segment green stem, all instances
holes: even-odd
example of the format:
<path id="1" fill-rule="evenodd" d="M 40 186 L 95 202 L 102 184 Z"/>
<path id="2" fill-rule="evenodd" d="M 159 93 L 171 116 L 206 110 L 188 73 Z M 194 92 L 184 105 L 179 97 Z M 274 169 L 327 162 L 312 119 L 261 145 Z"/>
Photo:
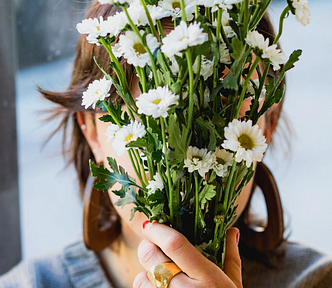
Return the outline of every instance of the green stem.
<path id="1" fill-rule="evenodd" d="M 158 36 L 154 25 L 150 14 L 148 8 L 147 8 L 145 0 L 140 0 L 141 3 L 144 8 L 149 24 L 152 34 L 154 37 L 158 38 Z"/>
<path id="2" fill-rule="evenodd" d="M 229 195 L 230 185 L 231 185 L 234 174 L 235 169 L 236 165 L 237 162 L 234 160 L 232 165 L 230 173 L 228 177 L 225 190 L 224 205 L 225 210 L 227 210 L 229 205 L 228 203 L 229 199 Z"/>
<path id="3" fill-rule="evenodd" d="M 274 44 L 278 43 L 279 39 L 280 39 L 283 29 L 283 23 L 287 13 L 290 11 L 290 7 L 288 5 L 283 11 L 280 17 L 279 26 L 279 30 L 277 35 L 273 43 Z"/>
<path id="4" fill-rule="evenodd" d="M 222 9 L 218 9 L 217 20 L 216 35 L 217 43 L 219 46 L 220 42 L 221 26 L 222 14 L 223 10 Z"/>
<path id="5" fill-rule="evenodd" d="M 185 8 L 185 4 L 184 0 L 180 0 L 180 4 L 182 15 L 181 19 L 186 22 L 186 17 Z"/>
<path id="6" fill-rule="evenodd" d="M 251 109 L 249 114 L 248 119 L 251 119 L 253 114 L 258 106 L 259 102 L 260 93 L 261 93 L 263 86 L 265 82 L 270 65 L 268 62 L 265 67 L 263 75 L 260 79 L 260 83 L 258 91 L 259 91 L 259 93 L 256 97 L 255 95 L 255 100 L 253 105 Z M 253 125 L 255 124 L 254 122 Z"/>
<path id="7" fill-rule="evenodd" d="M 149 55 L 151 62 L 152 70 L 156 87 L 160 86 L 159 85 L 159 81 L 157 73 L 157 69 L 154 57 L 149 48 L 146 44 L 145 46 L 143 42 L 142 36 L 139 31 L 137 27 L 133 22 L 130 16 L 126 7 L 123 8 L 123 9 L 126 15 L 130 25 L 133 31 L 135 32 L 141 43 Z"/>
<path id="8" fill-rule="evenodd" d="M 198 175 L 197 171 L 194 171 L 195 185 L 195 220 L 194 233 L 195 243 L 199 242 L 197 241 L 198 231 L 198 224 L 199 208 L 199 188 Z"/>
<path id="9" fill-rule="evenodd" d="M 108 105 L 106 100 L 103 100 L 103 103 L 108 112 L 119 127 L 121 128 L 122 126 L 121 124 L 113 112 L 110 108 L 109 105 Z"/>
<path id="10" fill-rule="evenodd" d="M 141 160 L 138 149 L 134 149 L 135 154 L 134 154 L 136 162 L 140 164 L 138 165 L 140 165 L 143 176 L 145 183 L 149 183 L 148 182 L 145 171 L 144 166 Z"/>
<path id="11" fill-rule="evenodd" d="M 109 54 L 112 62 L 114 62 L 116 66 L 118 71 L 120 72 L 121 76 L 119 74 L 118 77 L 121 84 L 122 82 L 123 87 L 125 87 L 127 91 L 128 92 L 130 93 L 129 87 L 123 70 L 117 58 L 114 54 L 110 45 L 106 42 L 104 38 L 100 38 L 99 40 L 101 43 L 105 48 Z"/>
<path id="12" fill-rule="evenodd" d="M 243 33 L 244 37 L 246 36 L 248 32 L 249 20 L 250 17 L 249 12 L 249 0 L 244 0 L 243 4 L 244 6 L 244 10 L 243 27 Z"/>
<path id="13" fill-rule="evenodd" d="M 165 127 L 164 118 L 160 117 L 161 130 L 162 134 L 163 143 L 165 155 L 166 168 L 167 172 L 167 176 L 169 192 L 169 203 L 170 213 L 171 223 L 173 224 L 174 219 L 173 204 L 173 197 L 172 180 L 170 172 L 170 170 L 167 152 L 168 152 L 165 132 Z"/>
<path id="14" fill-rule="evenodd" d="M 193 99 L 194 89 L 193 85 L 194 75 L 192 67 L 193 63 L 192 62 L 192 56 L 189 50 L 188 50 L 184 53 L 186 53 L 187 63 L 188 63 L 189 77 L 189 101 L 188 118 L 187 127 L 188 131 L 190 131 L 192 126 L 193 110 Z"/>
<path id="15" fill-rule="evenodd" d="M 131 148 L 130 150 L 129 148 L 128 153 L 129 157 L 131 161 L 131 163 L 139 180 L 140 180 L 142 186 L 146 187 L 146 185 L 145 185 L 140 172 L 138 170 L 134 161 L 132 154 L 133 153 Z"/>
<path id="16" fill-rule="evenodd" d="M 239 114 L 240 109 L 246 92 L 247 86 L 250 80 L 252 75 L 260 61 L 261 60 L 260 57 L 256 56 L 256 58 L 250 70 L 242 87 L 241 95 L 240 96 L 237 106 L 236 112 L 234 118 L 235 119 L 237 119 Z"/>
<path id="17" fill-rule="evenodd" d="M 160 21 L 158 18 L 157 22 L 157 26 L 159 34 L 161 37 L 162 38 L 164 38 L 164 34 L 162 26 Z"/>
<path id="18" fill-rule="evenodd" d="M 195 18 L 196 20 L 199 15 L 199 6 L 197 5 L 195 5 Z"/>

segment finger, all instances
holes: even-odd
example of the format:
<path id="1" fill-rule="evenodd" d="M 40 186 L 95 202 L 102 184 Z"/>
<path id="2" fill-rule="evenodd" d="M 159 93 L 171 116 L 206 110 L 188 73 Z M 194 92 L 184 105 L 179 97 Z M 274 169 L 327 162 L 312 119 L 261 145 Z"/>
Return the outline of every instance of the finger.
<path id="1" fill-rule="evenodd" d="M 139 244 L 138 249 L 138 254 L 139 260 L 142 266 L 147 270 L 149 269 L 153 266 L 159 264 L 163 262 L 170 261 L 170 259 L 154 244 L 148 240 L 145 239 Z"/>
<path id="2" fill-rule="evenodd" d="M 157 246 L 148 240 L 144 239 L 139 245 L 138 250 L 138 254 L 139 260 L 142 266 L 147 270 L 153 266 L 164 262 L 171 261 Z M 190 287 L 194 287 L 192 282 L 190 278 L 186 274 L 180 273 L 176 275 L 171 279 L 173 285 L 169 287 L 184 287 L 189 284 L 192 285 Z M 145 283 L 142 274 L 137 281 L 142 281 L 140 282 Z"/>
<path id="3" fill-rule="evenodd" d="M 194 288 L 196 287 L 194 281 L 187 276 L 183 273 L 180 273 L 175 276 L 171 279 L 169 283 L 168 288 Z M 155 287 L 151 282 L 147 276 L 147 272 L 141 272 L 141 273 L 137 275 L 135 279 L 134 278 L 133 288 L 155 288 Z"/>
<path id="4" fill-rule="evenodd" d="M 237 228 L 233 227 L 229 229 L 228 228 L 226 239 L 226 247 L 224 267 L 224 271 L 226 274 L 233 282 L 236 286 L 238 288 L 242 287 L 241 261 L 238 248 L 239 231 Z"/>
<path id="5" fill-rule="evenodd" d="M 176 263 L 183 272 L 187 274 L 190 278 L 195 279 L 200 281 L 210 279 L 212 275 L 218 275 L 226 280 L 227 276 L 214 264 L 206 258 L 179 232 L 165 225 L 157 223 L 148 223 L 143 230 L 144 235 L 152 242 L 159 246 L 164 253 Z"/>
<path id="6" fill-rule="evenodd" d="M 148 278 L 147 276 L 147 272 L 145 271 L 140 273 L 139 273 L 134 280 L 133 287 L 134 288 L 155 288 Z"/>

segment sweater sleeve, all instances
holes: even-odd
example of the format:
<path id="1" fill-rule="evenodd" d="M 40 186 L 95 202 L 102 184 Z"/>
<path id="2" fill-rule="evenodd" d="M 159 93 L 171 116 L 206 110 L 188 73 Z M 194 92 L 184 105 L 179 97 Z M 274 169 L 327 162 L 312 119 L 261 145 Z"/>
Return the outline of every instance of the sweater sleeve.
<path id="1" fill-rule="evenodd" d="M 265 287 L 274 288 L 332 288 L 332 255 L 327 255 L 316 250 L 296 243 L 287 242 L 286 254 L 280 260 L 277 266 L 273 268 L 269 268 L 263 264 L 256 261 L 250 260 L 243 258 L 242 264 L 243 272 L 243 280 L 244 288 L 267 288 Z"/>
<path id="2" fill-rule="evenodd" d="M 50 257 L 37 259 L 35 260 L 23 261 L 7 273 L 0 277 L 0 288 L 38 288 L 45 287 L 56 288 L 54 287 L 72 288 L 72 286 L 68 279 L 67 272 L 62 262 L 61 255 L 55 255 Z"/>

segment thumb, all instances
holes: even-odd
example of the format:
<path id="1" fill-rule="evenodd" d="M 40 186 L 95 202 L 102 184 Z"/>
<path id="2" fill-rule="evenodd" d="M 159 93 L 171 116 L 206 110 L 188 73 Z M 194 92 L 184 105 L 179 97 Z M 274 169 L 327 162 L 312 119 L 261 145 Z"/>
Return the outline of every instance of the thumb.
<path id="1" fill-rule="evenodd" d="M 233 227 L 229 229 L 228 229 L 226 237 L 226 247 L 224 267 L 224 271 L 229 278 L 233 281 L 237 288 L 241 288 L 242 286 L 241 262 L 241 261 L 238 248 L 239 230 L 237 228 Z"/>

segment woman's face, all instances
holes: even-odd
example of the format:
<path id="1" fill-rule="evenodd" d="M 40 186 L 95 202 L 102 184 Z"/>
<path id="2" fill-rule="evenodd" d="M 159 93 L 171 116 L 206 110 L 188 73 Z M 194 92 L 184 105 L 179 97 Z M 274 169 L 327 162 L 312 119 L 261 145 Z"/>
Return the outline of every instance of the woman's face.
<path id="1" fill-rule="evenodd" d="M 97 119 L 102 115 L 96 113 L 95 118 L 96 138 L 93 143 L 89 142 L 91 147 L 94 152 L 97 163 L 101 161 L 108 167 L 107 157 L 115 158 L 118 164 L 124 168 L 132 177 L 135 173 L 127 153 L 121 156 L 116 155 L 113 151 L 112 144 L 111 142 L 107 143 L 107 137 L 105 134 L 107 127 L 110 125 Z M 122 222 L 122 232 L 125 239 L 130 239 L 130 243 L 127 245 L 137 245 L 144 237 L 141 231 L 141 226 L 144 221 L 147 220 L 146 216 L 142 213 L 136 212 L 134 217 L 131 222 L 129 220 L 131 216 L 131 210 L 134 206 L 133 204 L 125 205 L 123 208 L 115 205 L 114 206 L 121 218 Z M 238 206 L 237 211 L 237 215 L 241 214 L 245 207 L 249 197 L 252 185 L 253 178 L 244 189 L 237 201 Z M 250 99 L 245 99 L 241 108 L 239 117 L 242 117 L 249 108 L 250 106 Z M 258 124 L 264 134 L 267 130 L 267 125 L 265 117 L 261 117 Z M 138 80 L 134 81 L 132 92 L 134 98 L 139 96 L 140 92 L 137 84 Z M 110 191 L 109 192 L 110 197 L 113 204 L 120 198 Z M 117 183 L 114 189 L 118 190 L 121 186 Z M 138 179 L 135 180 L 139 183 Z"/>

